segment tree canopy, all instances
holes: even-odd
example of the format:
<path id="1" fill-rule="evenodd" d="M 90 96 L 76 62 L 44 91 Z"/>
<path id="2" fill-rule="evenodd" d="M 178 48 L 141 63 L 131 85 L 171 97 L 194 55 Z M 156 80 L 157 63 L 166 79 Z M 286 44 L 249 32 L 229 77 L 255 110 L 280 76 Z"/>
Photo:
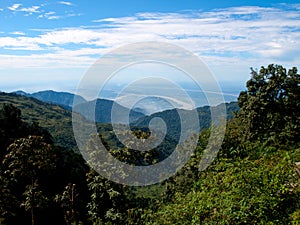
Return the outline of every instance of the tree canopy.
<path id="1" fill-rule="evenodd" d="M 300 132 L 299 134 L 300 126 L 300 76 L 297 72 L 297 68 L 294 67 L 288 70 L 281 66 L 272 64 L 266 67 L 263 67 L 258 71 L 251 68 L 251 78 L 246 82 L 247 91 L 241 92 L 238 99 L 238 103 L 241 109 L 238 115 L 247 132 L 247 136 L 245 138 L 249 140 L 256 140 L 258 139 L 263 141 L 273 139 L 273 142 L 276 142 L 284 144 L 295 144 L 299 142 Z"/>

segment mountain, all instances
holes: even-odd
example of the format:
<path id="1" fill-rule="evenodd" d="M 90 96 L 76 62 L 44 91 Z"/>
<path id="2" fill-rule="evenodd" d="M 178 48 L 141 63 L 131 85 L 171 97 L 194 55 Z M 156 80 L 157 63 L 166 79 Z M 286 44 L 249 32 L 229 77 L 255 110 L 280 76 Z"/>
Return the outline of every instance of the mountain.
<path id="1" fill-rule="evenodd" d="M 135 110 L 131 110 L 114 102 L 110 100 L 100 99 L 89 101 L 85 100 L 83 97 L 66 92 L 57 92 L 50 90 L 45 90 L 47 91 L 42 91 L 31 94 L 27 93 L 23 91 L 18 91 L 14 92 L 15 94 L 28 97 L 32 97 L 44 102 L 49 103 L 56 104 L 61 106 L 68 110 L 72 110 L 74 97 L 76 97 L 77 105 L 74 109 L 74 111 L 79 113 L 85 116 L 88 120 L 93 120 L 93 116 L 92 114 L 96 108 L 95 121 L 99 123 L 111 123 L 111 112 L 113 105 L 116 107 L 116 115 L 117 119 L 114 120 L 114 123 L 119 123 L 123 124 L 126 123 L 125 117 L 122 115 L 130 113 L 130 122 L 138 120 L 140 118 L 146 116 L 141 112 L 136 112 Z"/>
<path id="2" fill-rule="evenodd" d="M 19 91 L 13 92 L 13 93 L 24 96 L 31 97 L 35 98 L 44 102 L 51 103 L 55 104 L 60 105 L 70 110 L 73 105 L 73 100 L 76 95 L 78 103 L 83 103 L 87 101 L 82 97 L 71 93 L 65 92 L 58 92 L 51 90 L 45 90 L 47 91 L 42 91 L 30 94 L 23 91 Z"/>
<path id="3" fill-rule="evenodd" d="M 34 98 L 23 95 L 10 93 L 0 93 L 0 103 L 8 103 L 12 104 L 22 110 L 22 118 L 24 121 L 29 123 L 36 122 L 42 127 L 48 130 L 53 137 L 55 143 L 64 147 L 73 148 L 74 150 L 77 148 L 76 142 L 74 138 L 72 126 L 72 112 L 58 105 L 43 102 Z M 81 117 L 79 114 L 77 116 Z"/>
<path id="4" fill-rule="evenodd" d="M 179 113 L 185 116 L 185 118 L 189 118 L 192 112 L 191 110 L 175 109 L 170 109 L 172 110 L 168 110 L 152 114 L 153 115 L 143 117 L 137 120 L 136 122 L 132 123 L 133 128 L 134 127 L 148 127 L 148 126 L 150 122 L 153 118 L 160 118 L 166 123 L 168 130 L 168 135 L 174 137 L 178 137 L 180 136 L 181 128 L 181 124 L 180 120 Z M 211 116 L 210 107 L 208 106 L 203 106 L 205 107 L 201 107 L 197 108 L 198 115 L 200 127 L 200 130 L 207 128 L 209 128 L 211 124 Z M 227 118 L 228 120 L 232 118 L 233 117 L 233 113 L 239 110 L 239 108 L 237 102 L 232 102 L 230 103 L 225 103 L 226 108 Z M 221 104 L 217 106 L 215 106 L 217 109 L 220 108 Z"/>
<path id="5" fill-rule="evenodd" d="M 79 104 L 73 107 L 74 111 L 79 113 L 84 116 L 89 120 L 94 121 L 100 123 L 112 123 L 112 122 L 116 124 L 125 124 L 128 122 L 126 121 L 127 117 L 123 115 L 129 115 L 129 120 L 130 122 L 134 122 L 141 118 L 145 116 L 143 113 L 134 111 L 122 106 L 115 102 L 110 100 L 102 99 L 99 99 L 95 100 Z M 115 117 L 113 122 L 111 116 L 111 115 L 113 106 L 115 108 L 116 112 Z"/>
<path id="6" fill-rule="evenodd" d="M 15 91 L 11 93 L 15 94 L 29 97 L 31 94 L 25 92 L 21 90 L 17 90 L 19 91 Z"/>

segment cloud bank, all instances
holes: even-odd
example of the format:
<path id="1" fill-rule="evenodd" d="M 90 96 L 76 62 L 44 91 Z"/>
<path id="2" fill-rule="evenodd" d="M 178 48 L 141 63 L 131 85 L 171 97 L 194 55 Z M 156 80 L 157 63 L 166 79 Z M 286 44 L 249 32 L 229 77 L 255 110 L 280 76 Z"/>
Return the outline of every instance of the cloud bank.
<path id="1" fill-rule="evenodd" d="M 273 63 L 285 64 L 287 66 L 299 64 L 300 55 L 299 51 L 300 47 L 300 5 L 287 5 L 283 4 L 276 7 L 258 7 L 248 6 L 218 9 L 210 11 L 185 11 L 174 13 L 140 13 L 130 17 L 106 18 L 92 21 L 89 26 L 71 27 L 49 30 L 41 30 L 34 36 L 18 35 L 1 35 L 0 40 L 0 48 L 6 51 L 0 55 L 0 61 L 1 67 L 6 69 L 17 68 L 88 68 L 96 59 L 110 50 L 129 43 L 145 41 L 159 41 L 172 43 L 188 49 L 201 57 L 214 71 L 220 79 L 227 80 L 238 79 L 239 73 L 252 66 L 258 66 Z M 22 11 L 30 13 L 35 13 L 41 9 L 37 6 L 23 9 L 21 4 L 14 4 L 8 8 L 12 11 Z M 54 12 L 49 12 L 39 15 L 50 19 L 59 19 Z M 72 6 L 71 2 L 58 2 L 63 5 Z M 232 67 L 236 67 L 236 71 L 232 74 Z"/>

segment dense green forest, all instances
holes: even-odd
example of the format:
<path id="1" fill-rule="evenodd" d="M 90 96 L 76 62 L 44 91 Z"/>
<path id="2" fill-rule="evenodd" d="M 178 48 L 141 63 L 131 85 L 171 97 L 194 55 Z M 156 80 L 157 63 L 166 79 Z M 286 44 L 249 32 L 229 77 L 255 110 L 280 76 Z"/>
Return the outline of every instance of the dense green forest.
<path id="1" fill-rule="evenodd" d="M 132 187 L 115 183 L 99 175 L 88 166 L 76 149 L 75 141 L 72 135 L 72 123 L 71 112 L 59 106 L 44 103 L 29 97 L 2 93 L 0 97 L 0 225 L 31 224 L 51 225 L 56 224 L 89 224 L 93 225 L 108 224 L 252 224 L 299 224 L 300 215 L 300 76 L 296 68 L 286 69 L 278 65 L 270 65 L 257 70 L 251 69 L 251 76 L 246 85 L 246 91 L 241 92 L 238 99 L 238 106 L 234 103 L 226 105 L 229 112 L 225 137 L 217 158 L 205 171 L 199 171 L 199 164 L 210 135 L 210 119 L 204 119 L 202 115 L 208 115 L 209 108 L 197 111 L 206 125 L 199 134 L 197 147 L 189 162 L 172 177 L 162 183 L 145 187 Z M 162 145 L 151 151 L 139 152 L 127 148 L 118 142 L 110 125 L 98 124 L 99 136 L 111 154 L 123 162 L 136 165 L 150 165 L 167 157 L 174 144 L 176 132 L 168 135 Z M 132 130 L 138 138 L 147 138 L 149 133 L 145 126 L 150 118 L 146 117 L 136 123 Z M 167 120 L 171 127 L 178 129 L 176 120 L 170 116 L 170 111 L 160 116 Z M 93 147 L 92 138 L 89 148 Z"/>
<path id="2" fill-rule="evenodd" d="M 21 119 L 25 122 L 29 124 L 36 123 L 34 124 L 39 124 L 49 132 L 52 135 L 54 143 L 68 148 L 76 149 L 76 144 L 75 140 L 73 136 L 72 127 L 72 112 L 58 105 L 50 104 L 40 101 L 32 97 L 30 98 L 21 95 L 4 93 L 0 93 L 0 104 L 10 104 L 16 107 L 22 111 Z"/>

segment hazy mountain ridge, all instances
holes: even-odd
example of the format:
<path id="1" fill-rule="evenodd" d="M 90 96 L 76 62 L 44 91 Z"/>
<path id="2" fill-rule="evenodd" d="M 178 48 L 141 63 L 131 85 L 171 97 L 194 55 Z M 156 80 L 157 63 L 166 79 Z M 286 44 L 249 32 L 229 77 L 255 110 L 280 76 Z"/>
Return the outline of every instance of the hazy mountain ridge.
<path id="1" fill-rule="evenodd" d="M 95 118 L 95 122 L 102 123 L 111 123 L 111 113 L 113 105 L 116 109 L 117 114 L 116 117 L 119 118 L 115 120 L 114 123 L 126 123 L 126 120 L 120 115 L 129 114 L 130 112 L 130 121 L 132 122 L 144 116 L 143 112 L 138 112 L 129 109 L 113 101 L 104 99 L 99 99 L 91 101 L 88 101 L 81 96 L 66 92 L 58 92 L 51 90 L 45 90 L 47 91 L 42 91 L 30 94 L 23 91 L 12 92 L 18 95 L 29 97 L 32 97 L 44 102 L 49 103 L 60 105 L 66 109 L 71 111 L 73 106 L 73 100 L 75 96 L 77 105 L 73 109 L 74 111 L 79 113 L 84 116 L 89 120 L 93 121 Z M 95 111 L 95 115 L 91 114 Z"/>
<path id="2" fill-rule="evenodd" d="M 147 127 L 152 119 L 157 117 L 163 119 L 170 129 L 170 134 L 168 135 L 178 137 L 176 136 L 180 135 L 181 129 L 181 124 L 179 114 L 178 112 L 186 118 L 190 118 L 189 117 L 193 112 L 192 110 L 176 109 L 172 109 L 164 111 L 152 114 L 152 115 L 141 118 L 134 123 L 133 122 L 132 126 L 141 127 Z M 211 124 L 211 114 L 210 107 L 208 106 L 203 106 L 205 107 L 200 107 L 196 108 L 198 115 L 199 120 L 200 130 L 207 128 L 209 128 Z M 225 103 L 226 111 L 226 116 L 227 120 L 231 119 L 235 111 L 236 113 L 239 109 L 237 102 L 231 102 L 229 103 Z M 219 109 L 224 103 L 221 104 L 217 106 L 214 106 L 214 108 Z"/>
<path id="3" fill-rule="evenodd" d="M 87 118 L 88 120 L 93 121 L 100 123 L 116 123 L 125 124 L 127 123 L 126 119 L 128 119 L 122 115 L 129 115 L 129 121 L 132 122 L 136 121 L 141 118 L 145 116 L 143 113 L 134 111 L 122 106 L 115 102 L 110 100 L 101 99 L 97 99 L 97 100 L 87 102 L 79 104 L 73 107 L 74 111 L 79 113 Z M 114 120 L 113 122 L 111 117 L 113 106 L 116 113 L 115 114 Z"/>
<path id="4" fill-rule="evenodd" d="M 22 110 L 24 120 L 28 122 L 38 122 L 41 126 L 45 128 L 53 135 L 55 142 L 61 145 L 76 148 L 76 142 L 73 135 L 72 118 L 72 111 L 61 106 L 50 103 L 46 103 L 35 98 L 26 96 L 23 92 L 13 94 L 1 93 L 0 96 L 0 103 L 10 103 L 16 106 Z M 181 122 L 177 110 L 186 116 L 188 116 L 191 112 L 190 110 L 176 109 L 170 109 L 147 116 L 142 113 L 131 110 L 112 101 L 100 99 L 92 101 L 79 104 L 74 107 L 74 111 L 82 115 L 83 114 L 86 119 L 93 120 L 94 115 L 91 114 L 96 110 L 95 117 L 96 124 L 111 124 L 111 112 L 113 105 L 116 109 L 117 113 L 114 123 L 127 123 L 126 118 L 121 115 L 130 115 L 131 126 L 138 128 L 148 127 L 149 122 L 155 117 L 159 117 L 163 119 L 167 125 L 168 129 L 168 136 L 173 137 L 176 139 L 179 137 L 181 128 Z M 207 106 L 197 108 L 198 116 L 200 124 L 200 130 L 210 127 L 211 120 L 210 107 Z M 227 113 L 227 117 L 228 119 L 232 118 L 233 112 L 240 110 L 236 102 L 232 102 L 230 103 L 226 103 Z"/>
<path id="5" fill-rule="evenodd" d="M 21 95 L 28 97 L 32 97 L 44 102 L 57 104 L 69 109 L 73 106 L 73 100 L 75 96 L 76 96 L 78 104 L 79 103 L 83 103 L 88 101 L 81 96 L 80 96 L 67 92 L 57 92 L 52 90 L 48 90 L 36 92 L 31 94 L 23 91 L 19 90 L 20 91 L 12 92 L 16 94 Z"/>

